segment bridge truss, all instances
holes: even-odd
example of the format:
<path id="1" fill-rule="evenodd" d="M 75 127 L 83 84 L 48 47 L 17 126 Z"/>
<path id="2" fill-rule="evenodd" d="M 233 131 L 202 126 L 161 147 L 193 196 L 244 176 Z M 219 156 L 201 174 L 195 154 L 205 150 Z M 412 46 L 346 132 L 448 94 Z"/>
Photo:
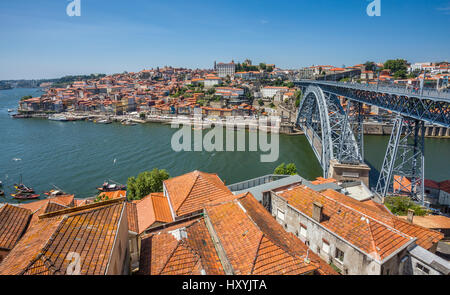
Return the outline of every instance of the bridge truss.
<path id="1" fill-rule="evenodd" d="M 333 94 L 323 92 L 320 87 L 313 86 L 309 86 L 305 91 L 304 99 L 302 100 L 297 117 L 297 123 L 303 130 L 312 148 L 322 167 L 324 177 L 329 177 L 330 161 L 334 159 L 341 163 L 358 165 L 363 162 L 362 149 L 362 136 L 358 134 L 358 142 L 354 136 L 353 119 L 349 116 L 350 112 L 344 110 L 337 96 Z M 348 111 L 350 108 L 350 102 L 347 106 Z M 362 120 L 361 122 L 356 125 L 362 126 Z"/>
<path id="2" fill-rule="evenodd" d="M 326 81 L 303 80 L 295 83 L 302 87 L 304 96 L 298 111 L 297 124 L 302 128 L 322 167 L 324 177 L 328 177 L 330 159 L 335 159 L 344 164 L 355 164 L 362 163 L 364 158 L 363 125 L 363 104 L 372 105 L 385 109 L 397 114 L 391 136 L 375 191 L 381 197 L 394 194 L 408 194 L 417 202 L 424 203 L 424 122 L 438 125 L 450 128 L 450 93 L 431 90 L 415 90 L 402 87 L 342 83 Z M 338 97 L 346 99 L 346 109 L 342 107 Z"/>

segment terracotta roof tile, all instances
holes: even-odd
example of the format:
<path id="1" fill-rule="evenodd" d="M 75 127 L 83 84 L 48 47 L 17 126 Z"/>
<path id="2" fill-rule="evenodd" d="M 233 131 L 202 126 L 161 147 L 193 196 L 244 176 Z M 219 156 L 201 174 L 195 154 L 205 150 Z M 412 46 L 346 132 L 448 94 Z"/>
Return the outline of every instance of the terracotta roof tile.
<path id="1" fill-rule="evenodd" d="M 216 174 L 211 174 L 195 171 L 194 172 L 166 180 L 164 183 L 173 208 L 177 216 L 180 216 L 194 212 L 202 209 L 205 204 L 215 200 L 228 197 L 232 195 L 231 191 L 228 189 Z"/>
<path id="2" fill-rule="evenodd" d="M 31 210 L 22 208 L 8 204 L 0 207 L 0 249 L 11 250 L 17 243 L 24 233 L 28 225 L 31 215 Z"/>
<path id="3" fill-rule="evenodd" d="M 432 244 L 428 242 L 440 235 L 425 229 L 413 228 L 418 231 L 419 235 L 414 235 L 411 225 L 406 224 L 391 214 L 385 212 L 379 208 L 375 208 L 371 205 L 359 202 L 349 197 L 332 190 L 326 190 L 320 193 L 314 191 L 304 186 L 298 186 L 288 191 L 279 192 L 278 195 L 287 200 L 289 204 L 310 217 L 312 217 L 313 202 L 318 202 L 323 205 L 323 211 L 324 217 L 321 225 L 332 231 L 337 235 L 351 243 L 373 257 L 378 260 L 382 260 L 411 241 L 414 236 L 418 238 L 417 243 L 423 247 L 430 248 Z"/>
<path id="4" fill-rule="evenodd" d="M 94 208 L 87 208 L 81 207 L 79 211 L 53 217 L 43 217 L 33 225 L 0 265 L 0 274 L 16 275 L 21 274 L 33 275 L 66 274 L 69 261 L 66 256 L 71 252 L 80 253 L 82 275 L 94 275 L 105 274 L 118 228 L 120 219 L 126 203 L 120 202 L 99 204 Z"/>

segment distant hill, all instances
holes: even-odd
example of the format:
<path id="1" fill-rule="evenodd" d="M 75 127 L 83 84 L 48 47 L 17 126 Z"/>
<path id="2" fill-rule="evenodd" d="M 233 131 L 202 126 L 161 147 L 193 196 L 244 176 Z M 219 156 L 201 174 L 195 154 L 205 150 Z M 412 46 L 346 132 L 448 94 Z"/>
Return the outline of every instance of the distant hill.
<path id="1" fill-rule="evenodd" d="M 93 79 L 97 79 L 107 76 L 104 74 L 92 74 L 88 75 L 75 75 L 65 76 L 61 78 L 53 79 L 24 80 L 4 80 L 0 81 L 0 90 L 6 89 L 19 88 L 31 88 L 44 87 L 65 87 L 76 81 L 81 81 Z"/>

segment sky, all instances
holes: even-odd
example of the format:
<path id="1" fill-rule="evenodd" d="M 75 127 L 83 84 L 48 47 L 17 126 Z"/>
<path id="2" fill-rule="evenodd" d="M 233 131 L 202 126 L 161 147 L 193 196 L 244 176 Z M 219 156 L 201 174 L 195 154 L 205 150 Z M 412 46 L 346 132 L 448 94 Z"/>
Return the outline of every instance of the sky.
<path id="1" fill-rule="evenodd" d="M 67 16 L 66 9 L 71 0 L 1 0 L 0 5 L 0 80 L 53 78 L 76 74 L 132 72 L 150 68 L 168 66 L 195 68 L 212 68 L 215 62 L 243 61 L 248 58 L 255 63 L 265 62 L 282 68 L 291 69 L 314 65 L 350 66 L 368 61 L 383 62 L 388 59 L 403 58 L 411 62 L 437 61 L 450 60 L 450 0 L 381 0 L 381 16 L 368 17 L 365 9 L 373 0 L 285 0 L 269 1 L 263 0 L 191 1 L 167 0 L 81 0 L 81 16 Z"/>

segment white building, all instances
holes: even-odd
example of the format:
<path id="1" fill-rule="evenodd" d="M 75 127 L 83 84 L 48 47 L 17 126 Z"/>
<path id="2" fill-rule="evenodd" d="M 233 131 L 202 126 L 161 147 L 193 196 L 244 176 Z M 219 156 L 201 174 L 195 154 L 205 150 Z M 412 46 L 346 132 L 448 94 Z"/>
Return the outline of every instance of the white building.
<path id="1" fill-rule="evenodd" d="M 235 73 L 236 67 L 236 66 L 233 60 L 231 63 L 219 63 L 215 65 L 215 70 L 220 78 L 224 78 L 228 76 L 231 77 L 233 77 Z"/>
<path id="2" fill-rule="evenodd" d="M 267 86 L 263 88 L 261 90 L 263 98 L 274 98 L 276 94 L 280 92 L 283 93 L 290 91 L 288 87 L 277 87 Z"/>

